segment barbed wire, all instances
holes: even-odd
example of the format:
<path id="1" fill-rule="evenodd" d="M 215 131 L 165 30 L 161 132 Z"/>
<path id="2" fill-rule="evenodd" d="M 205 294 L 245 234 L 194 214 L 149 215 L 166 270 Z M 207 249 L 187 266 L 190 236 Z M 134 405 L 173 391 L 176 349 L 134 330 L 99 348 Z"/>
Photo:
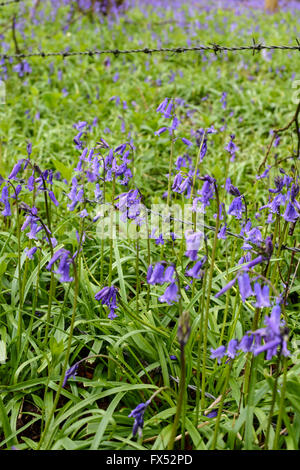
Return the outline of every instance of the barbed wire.
<path id="1" fill-rule="evenodd" d="M 150 48 L 147 47 L 138 49 L 108 49 L 96 50 L 74 51 L 57 51 L 53 52 L 49 51 L 47 52 L 43 51 L 27 53 L 18 53 L 9 55 L 7 54 L 0 54 L 0 58 L 5 59 L 20 59 L 25 58 L 40 57 L 44 58 L 49 57 L 62 57 L 64 58 L 76 56 L 89 56 L 91 57 L 104 54 L 112 54 L 116 56 L 124 54 L 136 54 L 141 53 L 145 54 L 160 53 L 165 53 L 180 54 L 188 52 L 209 52 L 217 54 L 219 53 L 226 52 L 252 51 L 254 53 L 266 50 L 300 51 L 300 42 L 296 38 L 297 45 L 266 45 L 254 42 L 252 45 L 236 46 L 223 46 L 218 44 L 214 44 L 184 47 L 180 46 L 176 47 Z"/>
<path id="2" fill-rule="evenodd" d="M 0 7 L 10 5 L 8 4 L 19 3 L 23 0 L 9 0 L 1 2 L 0 3 Z"/>

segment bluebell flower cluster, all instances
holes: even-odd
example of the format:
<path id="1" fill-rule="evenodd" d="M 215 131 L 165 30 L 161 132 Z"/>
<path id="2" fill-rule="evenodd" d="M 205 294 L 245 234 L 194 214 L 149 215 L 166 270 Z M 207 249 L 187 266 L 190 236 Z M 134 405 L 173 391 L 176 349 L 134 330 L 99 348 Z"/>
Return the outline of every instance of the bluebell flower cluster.
<path id="1" fill-rule="evenodd" d="M 158 262 L 154 267 L 151 265 L 149 266 L 147 274 L 147 282 L 152 285 L 162 285 L 166 283 L 169 283 L 163 295 L 159 297 L 160 302 L 165 302 L 170 305 L 174 302 L 178 302 L 178 288 L 175 277 L 175 267 L 172 265 L 166 266 L 165 262 Z"/>
<path id="2" fill-rule="evenodd" d="M 274 178 L 275 188 L 270 188 L 269 193 L 275 196 L 269 200 L 268 204 L 261 207 L 260 210 L 267 209 L 269 210 L 268 222 L 271 223 L 273 222 L 272 214 L 277 214 L 283 217 L 286 222 L 295 223 L 300 215 L 300 205 L 297 199 L 299 195 L 299 178 L 297 177 L 294 183 L 294 178 L 290 177 L 282 168 L 280 171 L 283 176 Z"/>
<path id="3" fill-rule="evenodd" d="M 117 288 L 114 286 L 104 286 L 100 291 L 95 294 L 95 298 L 97 301 L 101 301 L 102 305 L 106 305 L 109 309 L 109 313 L 108 318 L 112 320 L 117 317 L 115 310 L 118 308 L 117 303 L 116 296 L 117 298 Z"/>
<path id="4" fill-rule="evenodd" d="M 266 353 L 266 360 L 270 360 L 279 353 L 287 357 L 289 354 L 287 347 L 288 332 L 284 322 L 281 318 L 281 310 L 279 305 L 275 305 L 272 309 L 270 316 L 265 316 L 264 321 L 266 326 L 255 331 L 247 331 L 240 341 L 233 339 L 228 343 L 227 347 L 223 345 L 215 349 L 211 349 L 211 358 L 218 359 L 219 364 L 222 358 L 226 356 L 231 359 L 235 358 L 239 351 L 246 352 L 252 352 L 256 356 L 262 353 Z"/>

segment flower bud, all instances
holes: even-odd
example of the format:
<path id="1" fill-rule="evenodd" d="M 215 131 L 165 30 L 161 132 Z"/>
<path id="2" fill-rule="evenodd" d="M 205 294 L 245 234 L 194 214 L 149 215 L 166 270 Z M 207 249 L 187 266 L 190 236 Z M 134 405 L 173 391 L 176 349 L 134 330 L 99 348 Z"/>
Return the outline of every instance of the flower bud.
<path id="1" fill-rule="evenodd" d="M 190 319 L 189 312 L 185 311 L 184 311 L 179 319 L 179 325 L 178 327 L 177 336 L 181 346 L 185 346 L 186 345 L 190 335 Z"/>

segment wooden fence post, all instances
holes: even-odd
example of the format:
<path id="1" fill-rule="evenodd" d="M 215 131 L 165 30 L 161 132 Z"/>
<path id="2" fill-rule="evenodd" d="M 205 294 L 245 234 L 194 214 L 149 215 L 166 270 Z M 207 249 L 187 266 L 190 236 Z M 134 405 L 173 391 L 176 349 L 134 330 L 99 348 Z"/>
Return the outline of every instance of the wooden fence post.
<path id="1" fill-rule="evenodd" d="M 269 12 L 274 12 L 278 10 L 278 0 L 265 0 L 265 10 Z"/>

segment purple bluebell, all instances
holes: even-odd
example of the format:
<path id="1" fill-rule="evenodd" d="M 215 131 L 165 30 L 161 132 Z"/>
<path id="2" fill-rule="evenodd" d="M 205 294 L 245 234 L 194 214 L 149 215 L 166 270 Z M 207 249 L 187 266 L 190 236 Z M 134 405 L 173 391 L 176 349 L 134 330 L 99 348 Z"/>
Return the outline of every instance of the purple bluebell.
<path id="1" fill-rule="evenodd" d="M 158 284 L 162 284 L 165 282 L 164 271 L 164 264 L 160 263 L 157 263 L 153 269 L 152 265 L 149 266 L 147 274 L 147 282 L 150 284 L 154 285 Z"/>
<path id="2" fill-rule="evenodd" d="M 225 150 L 227 150 L 231 156 L 230 160 L 233 161 L 234 161 L 236 156 L 236 152 L 238 151 L 238 148 L 234 142 L 235 136 L 233 133 L 231 136 L 230 134 L 230 140 L 226 147 L 225 146 Z"/>
<path id="3" fill-rule="evenodd" d="M 183 180 L 183 175 L 182 177 L 181 173 L 179 173 L 175 175 L 172 187 L 172 190 L 175 192 L 179 192 L 180 190 L 180 186 Z"/>
<path id="4" fill-rule="evenodd" d="M 231 181 L 232 180 L 228 177 L 225 182 L 225 189 L 228 193 L 229 192 L 232 184 Z"/>
<path id="5" fill-rule="evenodd" d="M 164 245 L 164 243 L 163 234 L 161 233 L 158 238 L 155 239 L 155 242 L 158 246 L 159 244 Z"/>
<path id="6" fill-rule="evenodd" d="M 267 167 L 261 175 L 256 175 L 256 179 L 259 180 L 267 177 L 269 173 L 271 167 L 269 164 Z"/>
<path id="7" fill-rule="evenodd" d="M 220 297 L 222 295 L 230 289 L 235 283 L 237 279 L 237 277 L 234 278 L 229 282 L 216 294 L 215 295 L 216 298 Z"/>
<path id="8" fill-rule="evenodd" d="M 237 353 L 238 345 L 238 340 L 234 339 L 231 339 L 228 344 L 226 353 L 227 355 L 230 359 L 234 359 Z"/>
<path id="9" fill-rule="evenodd" d="M 263 352 L 266 352 L 266 360 L 270 360 L 272 357 L 277 355 L 278 347 L 280 347 L 280 351 L 282 355 L 287 356 L 290 354 L 287 348 L 287 340 L 288 332 L 285 326 L 285 322 L 280 320 L 281 315 L 281 311 L 279 305 L 275 305 L 272 310 L 270 316 L 266 316 L 265 319 L 266 328 L 262 328 L 252 333 L 258 336 L 256 343 L 256 346 L 254 350 L 254 355 L 257 355 Z M 259 341 L 265 343 L 261 345 L 257 345 Z"/>
<path id="10" fill-rule="evenodd" d="M 227 231 L 227 224 L 225 223 L 220 229 L 217 236 L 219 240 L 220 239 L 226 239 L 227 237 L 226 233 Z"/>
<path id="11" fill-rule="evenodd" d="M 102 305 L 106 305 L 110 310 L 108 317 L 111 320 L 117 317 L 116 313 L 115 315 L 115 310 L 118 308 L 116 300 L 117 292 L 117 288 L 114 286 L 108 287 L 110 286 L 107 286 L 103 288 L 97 293 L 96 292 L 95 298 L 97 301 L 101 301 Z"/>
<path id="12" fill-rule="evenodd" d="M 228 215 L 231 215 L 237 218 L 237 219 L 241 219 L 242 217 L 242 213 L 243 213 L 245 209 L 243 204 L 242 201 L 242 197 L 240 196 L 234 199 L 230 205 L 228 211 Z"/>
<path id="13" fill-rule="evenodd" d="M 253 334 L 249 334 L 248 331 L 242 338 L 239 343 L 238 348 L 240 350 L 244 352 L 250 352 L 252 348 L 254 338 Z"/>
<path id="14" fill-rule="evenodd" d="M 32 152 L 32 143 L 28 141 L 26 148 L 28 156 L 29 158 Z"/>
<path id="15" fill-rule="evenodd" d="M 261 263 L 267 259 L 265 256 L 261 255 L 259 255 L 254 259 L 246 263 L 244 267 L 243 265 L 243 270 L 247 270 L 251 269 L 255 266 Z"/>
<path id="16" fill-rule="evenodd" d="M 287 347 L 288 331 L 285 325 L 285 322 L 280 320 L 281 314 L 280 305 L 275 305 L 272 309 L 270 316 L 266 316 L 264 320 L 266 327 L 260 328 L 254 331 L 248 331 L 239 342 L 235 340 L 230 341 L 227 348 L 227 355 L 232 358 L 236 355 L 237 351 L 252 352 L 256 356 L 262 353 L 266 352 L 266 360 L 270 360 L 280 352 L 282 355 L 287 356 L 290 354 Z M 215 350 L 211 350 L 212 354 L 211 357 L 216 358 L 217 356 L 219 363 L 221 358 L 225 356 L 226 346 L 222 346 Z"/>
<path id="17" fill-rule="evenodd" d="M 59 261 L 59 265 L 57 270 L 53 272 L 60 275 L 60 281 L 63 282 L 72 282 L 73 280 L 69 273 L 70 271 L 70 267 L 73 261 L 70 252 L 63 248 L 54 253 L 54 254 L 51 259 L 46 268 L 49 270 L 51 270 L 54 263 L 58 261 Z"/>
<path id="18" fill-rule="evenodd" d="M 197 259 L 198 251 L 200 247 L 201 239 L 203 238 L 203 234 L 202 232 L 198 232 L 186 231 L 185 234 L 187 251 L 185 252 L 185 256 L 189 257 L 191 261 L 196 261 Z"/>
<path id="19" fill-rule="evenodd" d="M 161 297 L 159 297 L 160 302 L 164 303 L 165 302 L 169 304 L 170 306 L 173 302 L 177 302 L 178 300 L 178 287 L 175 281 L 173 281 L 166 289 L 164 293 Z"/>
<path id="20" fill-rule="evenodd" d="M 158 136 L 167 131 L 168 129 L 169 128 L 165 126 L 157 130 L 154 134 Z"/>
<path id="21" fill-rule="evenodd" d="M 269 189 L 269 192 L 273 194 L 277 194 L 281 192 L 284 187 L 284 179 L 279 177 L 275 177 L 274 181 L 275 183 L 276 188 L 274 189 Z"/>
<path id="22" fill-rule="evenodd" d="M 200 149 L 201 146 L 200 153 L 200 162 L 202 162 L 207 152 L 207 143 L 208 139 L 207 138 L 208 130 L 206 130 L 201 128 L 196 131 L 196 141 L 197 145 Z"/>
<path id="23" fill-rule="evenodd" d="M 294 223 L 298 219 L 300 215 L 299 214 L 291 202 L 289 201 L 286 207 L 286 209 L 283 215 L 283 217 L 287 222 L 291 222 Z"/>
<path id="24" fill-rule="evenodd" d="M 56 198 L 53 191 L 49 190 L 48 193 L 51 200 L 56 207 L 59 206 L 59 203 Z"/>
<path id="25" fill-rule="evenodd" d="M 8 175 L 8 179 L 14 179 L 15 181 L 17 174 L 21 171 L 23 162 L 25 160 L 21 159 L 23 160 L 19 160 L 14 166 L 9 176 Z"/>
<path id="26" fill-rule="evenodd" d="M 258 282 L 255 282 L 254 287 L 255 294 L 256 298 L 256 302 L 255 306 L 259 308 L 270 307 L 269 291 L 269 287 L 267 284 L 262 287 L 261 286 Z"/>
<path id="27" fill-rule="evenodd" d="M 35 178 L 33 173 L 28 179 L 27 184 L 27 188 L 30 192 L 34 191 L 34 186 L 35 188 L 34 182 L 35 184 Z"/>
<path id="28" fill-rule="evenodd" d="M 24 253 L 26 254 L 27 258 L 31 259 L 32 260 L 37 250 L 37 247 L 34 247 L 30 249 L 26 248 L 25 247 Z"/>
<path id="29" fill-rule="evenodd" d="M 150 400 L 149 400 L 144 403 L 139 404 L 134 410 L 132 410 L 128 417 L 133 417 L 135 420 L 133 426 L 133 427 L 132 433 L 134 437 L 138 432 L 140 438 L 141 436 L 142 438 L 142 431 L 144 424 L 144 414 L 146 409 L 149 405 L 150 404 Z"/>
<path id="30" fill-rule="evenodd" d="M 231 184 L 230 184 L 228 192 L 232 195 L 237 197 L 241 196 L 241 194 L 238 188 Z"/>
<path id="31" fill-rule="evenodd" d="M 211 347 L 211 358 L 213 359 L 217 359 L 219 364 L 221 363 L 221 359 L 225 356 L 226 352 L 226 347 L 223 345 L 215 349 L 212 349 Z"/>
<path id="32" fill-rule="evenodd" d="M 227 93 L 225 92 L 223 92 L 221 97 L 220 101 L 222 104 L 222 108 L 225 109 L 226 109 L 227 105 Z"/>
<path id="33" fill-rule="evenodd" d="M 216 410 L 214 410 L 212 411 L 207 414 L 206 413 L 206 418 L 210 418 L 211 419 L 217 417 L 218 413 L 218 411 Z"/>
<path id="34" fill-rule="evenodd" d="M 3 186 L 0 200 L 4 205 L 4 210 L 1 212 L 3 216 L 11 216 L 11 209 L 9 199 L 9 191 L 8 186 Z"/>
<path id="35" fill-rule="evenodd" d="M 183 137 L 182 139 L 181 137 L 182 142 L 186 145 L 188 146 L 192 146 L 193 144 L 191 141 Z"/>
<path id="36" fill-rule="evenodd" d="M 250 279 L 248 274 L 249 273 L 245 272 L 244 273 L 238 276 L 238 281 L 240 294 L 243 302 L 250 296 L 254 295 L 254 293 L 251 287 Z"/>
<path id="37" fill-rule="evenodd" d="M 66 386 L 67 382 L 70 378 L 75 378 L 75 376 L 77 373 L 78 368 L 79 364 L 79 362 L 77 362 L 66 371 L 64 378 L 62 387 L 64 388 Z"/>
<path id="38" fill-rule="evenodd" d="M 194 279 L 199 279 L 202 277 L 203 277 L 204 272 L 202 269 L 202 268 L 205 263 L 207 259 L 207 258 L 205 255 L 201 260 L 197 261 L 193 267 L 186 271 L 186 276 L 191 277 Z"/>
<path id="39" fill-rule="evenodd" d="M 171 266 L 167 266 L 164 273 L 164 282 L 173 282 L 174 280 L 175 268 L 172 264 Z"/>
<path id="40" fill-rule="evenodd" d="M 167 98 L 165 98 L 162 103 L 160 103 L 156 110 L 156 112 L 164 113 L 165 111 L 165 109 L 168 104 L 169 99 Z"/>

